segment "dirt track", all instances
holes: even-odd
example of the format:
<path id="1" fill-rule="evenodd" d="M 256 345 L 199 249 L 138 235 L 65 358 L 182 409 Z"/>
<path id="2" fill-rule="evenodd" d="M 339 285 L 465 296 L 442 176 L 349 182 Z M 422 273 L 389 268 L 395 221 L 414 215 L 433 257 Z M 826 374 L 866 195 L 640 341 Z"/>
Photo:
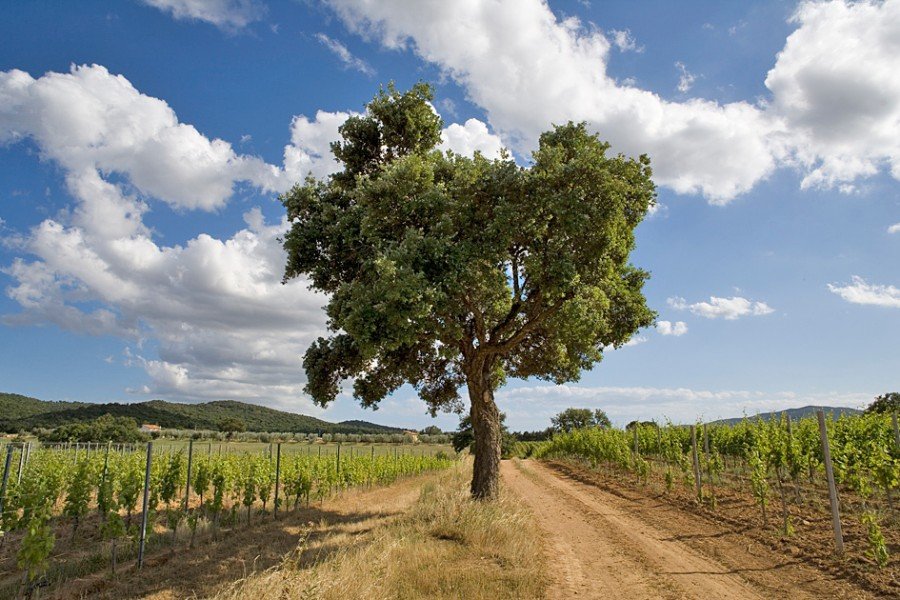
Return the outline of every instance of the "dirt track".
<path id="1" fill-rule="evenodd" d="M 789 598 L 793 600 L 828 597 L 867 598 L 871 596 L 845 582 L 836 580 L 789 557 L 775 554 L 741 536 L 739 532 L 719 530 L 675 507 L 646 496 L 620 495 L 577 481 L 535 461 L 503 461 L 502 474 L 506 489 L 522 498 L 542 525 L 546 535 L 551 598 L 584 598 L 623 597 L 639 599 L 660 598 L 723 598 L 732 599 Z"/>

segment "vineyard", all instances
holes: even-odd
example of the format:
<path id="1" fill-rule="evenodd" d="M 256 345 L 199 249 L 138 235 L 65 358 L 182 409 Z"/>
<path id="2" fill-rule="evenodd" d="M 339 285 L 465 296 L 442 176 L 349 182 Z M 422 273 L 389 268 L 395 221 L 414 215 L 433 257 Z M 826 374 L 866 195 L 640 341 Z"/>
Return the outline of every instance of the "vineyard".
<path id="1" fill-rule="evenodd" d="M 170 446 L 162 451 L 151 444 L 143 446 L 84 445 L 54 448 L 9 444 L 2 452 L 3 477 L 0 503 L 0 597 L 27 596 L 67 578 L 108 568 L 113 575 L 124 561 L 135 561 L 140 569 L 145 552 L 166 547 L 172 552 L 192 547 L 202 539 L 219 539 L 226 530 L 251 526 L 255 521 L 277 519 L 279 515 L 327 498 L 347 488 L 390 484 L 399 478 L 448 467 L 455 459 L 431 449 L 354 446 L 350 448 L 290 445 L 273 444 L 257 452 L 235 452 L 233 446 L 213 452 L 213 445 L 189 445 L 181 450 Z M 82 559 L 70 560 L 76 552 Z"/>
<path id="2" fill-rule="evenodd" d="M 769 420 L 745 420 L 734 426 L 660 426 L 650 423 L 637 424 L 629 430 L 591 428 L 558 434 L 551 440 L 528 449 L 536 458 L 573 460 L 610 477 L 626 475 L 634 484 L 657 487 L 664 495 L 685 497 L 712 518 L 742 526 L 754 516 L 743 509 L 754 508 L 763 539 L 789 545 L 796 554 L 816 560 L 842 556 L 843 566 L 863 578 L 887 579 L 899 564 L 895 555 L 900 546 L 900 506 L 900 445 L 895 416 L 874 414 L 827 419 L 805 418 L 793 422 L 787 417 Z"/>

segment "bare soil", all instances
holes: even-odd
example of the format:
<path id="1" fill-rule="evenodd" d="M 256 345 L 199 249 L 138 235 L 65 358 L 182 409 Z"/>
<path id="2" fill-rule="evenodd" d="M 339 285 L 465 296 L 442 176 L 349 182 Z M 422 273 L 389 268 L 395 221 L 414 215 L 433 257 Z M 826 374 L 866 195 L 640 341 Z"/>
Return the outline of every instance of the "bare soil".
<path id="1" fill-rule="evenodd" d="M 770 546 L 747 534 L 753 524 L 717 523 L 642 486 L 562 463 L 547 464 L 531 461 L 504 461 L 501 471 L 506 489 L 520 498 L 535 515 L 545 532 L 548 571 L 551 579 L 549 598 L 600 598 L 614 596 L 640 599 L 659 598 L 726 598 L 730 599 L 791 598 L 797 600 L 812 598 L 868 599 L 899 596 L 888 586 L 883 590 L 872 590 L 806 560 Z"/>

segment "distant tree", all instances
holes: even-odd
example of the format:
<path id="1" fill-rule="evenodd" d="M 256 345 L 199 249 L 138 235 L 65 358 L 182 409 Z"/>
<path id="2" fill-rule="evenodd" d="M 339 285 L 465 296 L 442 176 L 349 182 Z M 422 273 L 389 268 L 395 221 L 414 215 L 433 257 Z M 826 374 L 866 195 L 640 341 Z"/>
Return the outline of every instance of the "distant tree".
<path id="1" fill-rule="evenodd" d="M 599 409 L 593 410 L 585 408 L 581 409 L 577 408 L 568 408 L 551 418 L 552 429 L 558 432 L 563 432 L 594 427 L 609 428 L 611 424 L 609 419 L 603 410 Z"/>
<path id="2" fill-rule="evenodd" d="M 451 438 L 451 442 L 456 452 L 461 452 L 467 448 L 474 454 L 477 450 L 477 442 L 474 433 L 470 416 L 464 416 L 459 423 L 458 429 Z M 514 444 L 518 441 L 514 435 L 509 432 L 505 424 L 505 414 L 500 413 L 501 425 L 501 456 L 505 458 L 511 456 L 513 453 Z"/>
<path id="3" fill-rule="evenodd" d="M 647 427 L 660 427 L 657 423 L 653 421 L 643 421 L 636 420 L 629 422 L 626 426 L 626 430 L 633 430 L 636 426 Z"/>
<path id="4" fill-rule="evenodd" d="M 594 414 L 594 422 L 596 426 L 604 429 L 612 427 L 611 421 L 605 412 L 601 409 L 595 409 Z"/>
<path id="5" fill-rule="evenodd" d="M 870 414 L 874 413 L 881 414 L 889 414 L 893 412 L 900 412 L 900 392 L 889 392 L 876 397 L 874 402 L 865 409 L 865 413 Z"/>
<path id="6" fill-rule="evenodd" d="M 306 277 L 311 287 L 326 294 L 330 337 L 317 339 L 305 352 L 306 392 L 323 407 L 336 398 L 343 380 L 354 379 L 354 397 L 370 408 L 406 383 L 414 386 L 433 414 L 439 410 L 464 411 L 459 389 L 466 387 L 476 446 L 471 492 L 475 498 L 492 498 L 498 494 L 502 435 L 495 392 L 509 377 L 546 379 L 557 383 L 578 380 L 582 371 L 601 361 L 605 349 L 624 345 L 639 328 L 651 325 L 655 317 L 641 291 L 649 274 L 628 263 L 635 244 L 634 230 L 656 200 L 648 157 L 607 156 L 608 146 L 582 124 L 564 123 L 543 134 L 527 166 L 519 166 L 507 153 L 493 161 L 477 153 L 473 159 L 439 151 L 442 121 L 432 108 L 433 90 L 422 82 L 403 94 L 391 86 L 379 92 L 361 115 L 350 117 L 340 128 L 341 139 L 331 149 L 344 168 L 324 181 L 308 179 L 281 196 L 291 227 L 283 239 L 287 257 L 285 278 Z"/>
<path id="7" fill-rule="evenodd" d="M 244 432 L 246 430 L 246 426 L 244 422 L 237 418 L 229 417 L 223 419 L 218 422 L 218 427 L 220 431 L 225 433 L 228 438 L 232 437 L 234 433 Z"/>
<path id="8" fill-rule="evenodd" d="M 514 432 L 513 435 L 517 441 L 542 441 L 549 440 L 556 431 L 551 427 L 546 428 L 546 429 L 538 431 L 532 431 Z"/>
<path id="9" fill-rule="evenodd" d="M 460 422 L 457 431 L 453 433 L 452 440 L 452 444 L 456 452 L 461 452 L 466 449 L 471 447 L 474 441 L 474 435 L 471 422 L 471 418 L 469 416 L 465 416 Z"/>
<path id="10" fill-rule="evenodd" d="M 129 417 L 117 417 L 109 414 L 105 414 L 91 421 L 66 424 L 49 431 L 44 430 L 37 433 L 40 440 L 48 442 L 99 442 L 134 443 L 146 440 L 147 436 L 140 431 L 135 420 Z"/>
<path id="11" fill-rule="evenodd" d="M 444 432 L 440 428 L 434 425 L 431 425 L 423 429 L 422 429 L 420 433 L 426 435 L 440 435 Z"/>

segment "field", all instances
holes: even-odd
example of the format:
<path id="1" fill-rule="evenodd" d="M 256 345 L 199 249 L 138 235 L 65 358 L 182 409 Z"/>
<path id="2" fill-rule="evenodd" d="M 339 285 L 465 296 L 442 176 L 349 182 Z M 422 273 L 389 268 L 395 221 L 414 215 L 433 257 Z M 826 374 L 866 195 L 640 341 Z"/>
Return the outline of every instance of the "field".
<path id="1" fill-rule="evenodd" d="M 897 498 L 900 452 L 890 416 L 868 415 L 825 420 L 841 523 L 843 552 L 836 552 L 825 455 L 817 419 L 745 421 L 735 425 L 659 426 L 646 422 L 628 430 L 591 428 L 556 434 L 549 442 L 516 444 L 520 457 L 502 462 L 502 500 L 486 503 L 469 500 L 466 481 L 472 462 L 439 445 L 184 442 L 168 440 L 154 442 L 148 482 L 148 521 L 141 564 L 142 491 L 147 452 L 108 445 L 14 449 L 3 511 L 4 538 L 0 542 L 0 597 L 24 596 L 129 598 L 240 597 L 323 598 L 600 598 L 626 590 L 632 598 L 822 598 L 876 598 L 900 596 L 900 516 Z"/>
<path id="2" fill-rule="evenodd" d="M 0 597 L 32 594 L 44 587 L 54 587 L 74 577 L 80 577 L 107 569 L 114 575 L 119 564 L 166 549 L 172 554 L 189 551 L 196 543 L 232 535 L 235 530 L 253 525 L 328 499 L 345 490 L 386 485 L 403 478 L 450 467 L 455 459 L 448 447 L 420 446 L 293 444 L 223 444 L 213 451 L 212 445 L 165 443 L 146 449 L 108 445 L 60 448 L 6 446 L 0 526 L 4 534 L 0 541 Z"/>

